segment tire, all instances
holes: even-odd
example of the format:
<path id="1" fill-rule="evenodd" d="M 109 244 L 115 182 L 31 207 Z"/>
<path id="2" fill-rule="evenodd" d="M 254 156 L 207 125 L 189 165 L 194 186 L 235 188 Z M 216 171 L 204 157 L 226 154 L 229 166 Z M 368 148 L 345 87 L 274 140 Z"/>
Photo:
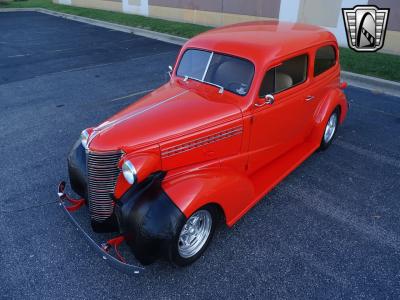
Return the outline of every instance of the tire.
<path id="1" fill-rule="evenodd" d="M 336 108 L 330 116 L 326 124 L 321 141 L 320 148 L 320 150 L 324 150 L 328 148 L 334 139 L 338 130 L 340 113 L 338 108 Z"/>
<path id="2" fill-rule="evenodd" d="M 205 251 L 212 238 L 219 219 L 218 210 L 213 205 L 207 205 L 194 212 L 180 228 L 177 235 L 169 248 L 169 257 L 171 262 L 181 267 L 189 265 L 196 261 Z M 196 233 L 202 237 L 194 237 Z M 190 244 L 189 242 L 188 241 L 193 238 Z"/>

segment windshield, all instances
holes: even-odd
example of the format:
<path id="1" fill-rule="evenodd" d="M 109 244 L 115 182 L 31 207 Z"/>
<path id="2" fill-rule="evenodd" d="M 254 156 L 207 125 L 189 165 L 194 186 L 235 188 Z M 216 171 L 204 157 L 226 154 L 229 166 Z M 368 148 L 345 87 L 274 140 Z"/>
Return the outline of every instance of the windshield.
<path id="1" fill-rule="evenodd" d="M 248 93 L 254 73 L 254 66 L 250 61 L 232 56 L 215 53 L 210 51 L 190 49 L 185 52 L 179 64 L 177 71 L 177 76 L 191 78 L 203 82 L 223 87 L 223 88 L 238 95 L 243 96 Z"/>

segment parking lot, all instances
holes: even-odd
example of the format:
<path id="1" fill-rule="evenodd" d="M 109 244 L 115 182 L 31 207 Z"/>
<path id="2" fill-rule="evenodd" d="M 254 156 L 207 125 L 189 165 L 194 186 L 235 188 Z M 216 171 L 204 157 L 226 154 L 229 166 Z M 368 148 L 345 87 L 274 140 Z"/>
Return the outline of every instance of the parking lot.
<path id="1" fill-rule="evenodd" d="M 400 99 L 351 87 L 346 92 L 351 105 L 348 117 L 331 148 L 324 152 L 317 152 L 282 182 L 231 229 L 220 227 L 204 257 L 190 267 L 181 269 L 159 260 L 137 276 L 127 275 L 109 267 L 92 249 L 67 219 L 57 204 L 56 187 L 59 181 L 67 178 L 66 156 L 83 128 L 95 125 L 168 80 L 167 66 L 174 63 L 179 46 L 35 12 L 9 12 L 0 14 L 0 298 L 34 298 L 38 299 L 71 298 L 173 298 L 181 297 L 220 298 L 262 297 L 271 298 L 400 298 Z"/>

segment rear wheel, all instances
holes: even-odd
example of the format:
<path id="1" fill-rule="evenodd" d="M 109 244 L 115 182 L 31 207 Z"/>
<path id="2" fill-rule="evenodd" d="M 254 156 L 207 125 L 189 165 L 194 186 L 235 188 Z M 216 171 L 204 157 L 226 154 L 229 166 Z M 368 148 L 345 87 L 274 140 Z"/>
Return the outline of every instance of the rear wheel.
<path id="1" fill-rule="evenodd" d="M 320 146 L 320 149 L 323 150 L 327 149 L 332 142 L 336 134 L 339 122 L 339 109 L 335 109 L 335 111 L 333 112 L 329 118 L 324 131 Z"/>
<path id="2" fill-rule="evenodd" d="M 170 258 L 173 263 L 180 266 L 185 266 L 191 264 L 199 258 L 205 250 L 210 242 L 214 232 L 218 218 L 218 213 L 214 206 L 205 206 L 192 214 L 183 225 L 180 230 L 174 241 L 170 246 Z"/>

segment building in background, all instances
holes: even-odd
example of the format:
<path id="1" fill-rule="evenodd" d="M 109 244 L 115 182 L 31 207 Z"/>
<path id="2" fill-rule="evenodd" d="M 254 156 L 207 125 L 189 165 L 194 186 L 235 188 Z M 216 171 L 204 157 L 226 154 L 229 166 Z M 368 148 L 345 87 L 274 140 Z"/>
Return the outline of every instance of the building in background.
<path id="1" fill-rule="evenodd" d="M 347 46 L 347 43 L 341 8 L 351 8 L 356 5 L 376 5 L 381 8 L 391 8 L 385 42 L 384 51 L 393 53 L 400 54 L 400 0 L 394 0 L 53 0 L 55 3 L 94 8 L 117 11 L 177 21 L 214 26 L 219 26 L 246 21 L 272 19 L 277 19 L 287 21 L 309 23 L 325 27 L 335 34 L 341 46 Z"/>

